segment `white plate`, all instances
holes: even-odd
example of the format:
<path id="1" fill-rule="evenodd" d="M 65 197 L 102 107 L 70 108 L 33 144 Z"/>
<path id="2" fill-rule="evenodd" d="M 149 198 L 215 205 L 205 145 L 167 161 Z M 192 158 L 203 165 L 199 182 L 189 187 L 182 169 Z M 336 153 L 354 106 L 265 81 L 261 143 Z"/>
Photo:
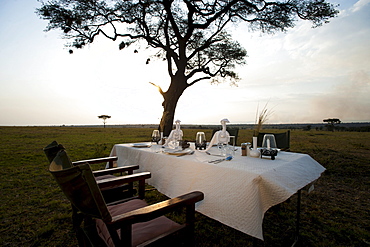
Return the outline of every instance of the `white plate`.
<path id="1" fill-rule="evenodd" d="M 175 149 L 165 149 L 164 148 L 163 153 L 171 155 L 182 155 L 187 154 L 191 152 L 193 151 L 190 149 L 181 150 Z"/>
<path id="2" fill-rule="evenodd" d="M 151 145 L 147 143 L 136 143 L 132 144 L 132 147 L 138 148 L 142 148 L 151 147 Z"/>

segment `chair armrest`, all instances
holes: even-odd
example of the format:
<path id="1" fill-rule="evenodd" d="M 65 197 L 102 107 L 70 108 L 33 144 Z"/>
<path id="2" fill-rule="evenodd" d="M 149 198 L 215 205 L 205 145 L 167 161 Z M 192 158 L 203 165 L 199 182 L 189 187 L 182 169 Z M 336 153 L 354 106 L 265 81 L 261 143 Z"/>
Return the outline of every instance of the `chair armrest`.
<path id="1" fill-rule="evenodd" d="M 164 201 L 151 205 L 128 212 L 117 216 L 113 217 L 111 222 L 108 222 L 108 224 L 116 224 L 120 225 L 127 224 L 133 224 L 139 222 L 145 222 L 163 215 L 168 213 L 178 208 L 186 206 L 195 205 L 195 203 L 200 201 L 204 199 L 204 193 L 196 191 L 181 196 Z"/>
<path id="2" fill-rule="evenodd" d="M 111 157 L 107 157 L 92 159 L 77 161 L 71 163 L 74 165 L 78 165 L 86 163 L 93 164 L 101 163 L 106 162 L 110 162 L 108 163 L 113 164 L 113 162 L 118 160 L 118 158 L 117 156 L 113 156 Z"/>
<path id="3" fill-rule="evenodd" d="M 111 178 L 99 180 L 98 179 L 97 183 L 100 189 L 108 188 L 112 187 L 116 187 L 123 184 L 130 183 L 137 181 L 139 182 L 139 198 L 143 199 L 145 195 L 145 179 L 149 179 L 151 177 L 151 173 L 149 172 L 141 172 L 143 173 L 138 173 L 130 175 Z"/>
<path id="4" fill-rule="evenodd" d="M 117 177 L 113 178 L 109 178 L 96 181 L 100 189 L 107 187 L 109 187 L 122 184 L 129 183 L 133 182 L 147 179 L 151 177 L 151 173 L 149 172 L 141 172 L 143 173 L 138 173 L 130 175 Z"/>
<path id="5" fill-rule="evenodd" d="M 116 173 L 125 172 L 127 171 L 129 175 L 133 174 L 133 170 L 135 170 L 139 169 L 139 165 L 132 165 L 130 166 L 119 167 L 113 168 L 108 168 L 103 170 L 93 171 L 93 173 L 95 177 L 100 176 L 106 175 L 108 174 L 112 174 Z"/>

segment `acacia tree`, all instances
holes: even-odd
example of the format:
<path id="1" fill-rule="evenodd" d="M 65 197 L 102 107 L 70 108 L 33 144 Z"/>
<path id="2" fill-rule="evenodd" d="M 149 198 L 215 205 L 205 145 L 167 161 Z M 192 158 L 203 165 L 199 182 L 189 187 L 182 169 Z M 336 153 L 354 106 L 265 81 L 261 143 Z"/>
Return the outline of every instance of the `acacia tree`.
<path id="1" fill-rule="evenodd" d="M 104 127 L 105 128 L 107 118 L 108 119 L 112 117 L 108 115 L 101 115 L 99 116 L 98 117 L 98 118 L 103 119 Z"/>
<path id="2" fill-rule="evenodd" d="M 340 124 L 341 122 L 341 120 L 337 118 L 328 118 L 330 119 L 325 119 L 322 121 L 327 123 L 327 126 L 328 130 L 333 131 L 334 131 L 335 124 Z"/>
<path id="3" fill-rule="evenodd" d="M 177 103 L 184 90 L 200 81 L 208 80 L 214 82 L 228 80 L 233 83 L 239 79 L 234 70 L 236 65 L 245 64 L 246 51 L 238 42 L 233 40 L 227 29 L 229 24 L 243 21 L 249 23 L 251 29 L 271 33 L 293 27 L 296 20 L 300 19 L 312 21 L 314 27 L 320 26 L 338 13 L 334 6 L 323 0 L 290 0 L 274 1 L 252 0 L 104 0 L 52 0 L 41 5 L 37 12 L 41 18 L 49 21 L 46 31 L 54 29 L 62 29 L 65 37 L 73 41 L 67 45 L 76 48 L 81 48 L 88 44 L 93 43 L 98 34 L 114 41 L 119 40 L 119 50 L 123 49 L 133 43 L 142 40 L 150 47 L 156 49 L 155 56 L 167 61 L 167 69 L 171 83 L 166 91 L 159 87 L 159 91 L 163 97 L 163 113 L 160 124 L 161 131 L 167 136 L 172 128 Z"/>

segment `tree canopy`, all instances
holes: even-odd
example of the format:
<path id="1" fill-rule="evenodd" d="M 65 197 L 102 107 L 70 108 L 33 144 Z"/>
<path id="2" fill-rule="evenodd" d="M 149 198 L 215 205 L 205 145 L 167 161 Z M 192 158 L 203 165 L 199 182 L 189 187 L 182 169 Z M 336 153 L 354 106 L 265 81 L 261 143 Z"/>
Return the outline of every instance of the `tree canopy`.
<path id="1" fill-rule="evenodd" d="M 327 122 L 329 124 L 340 124 L 341 123 L 340 119 L 336 118 L 330 118 L 328 119 L 324 119 L 323 122 Z"/>
<path id="2" fill-rule="evenodd" d="M 104 127 L 105 129 L 106 120 L 112 117 L 108 115 L 101 115 L 97 117 L 100 119 L 103 119 Z"/>
<path id="3" fill-rule="evenodd" d="M 334 125 L 336 124 L 340 124 L 341 122 L 341 120 L 337 118 L 327 118 L 329 119 L 325 119 L 322 121 L 327 123 L 327 126 L 328 130 L 333 131 L 334 131 Z"/>
<path id="4" fill-rule="evenodd" d="M 235 71 L 235 66 L 244 64 L 247 52 L 237 41 L 233 40 L 228 28 L 230 24 L 241 22 L 247 22 L 252 30 L 257 30 L 267 33 L 272 33 L 294 27 L 296 20 L 301 19 L 311 21 L 315 28 L 327 22 L 338 13 L 333 5 L 323 0 L 295 0 L 273 1 L 250 0 L 108 0 L 52 0 L 41 5 L 37 12 L 39 16 L 48 21 L 46 31 L 54 29 L 61 29 L 65 38 L 72 40 L 68 45 L 73 48 L 82 48 L 86 45 L 93 42 L 99 35 L 118 42 L 121 50 L 138 41 L 143 41 L 150 47 L 155 49 L 155 56 L 166 61 L 171 86 L 165 91 L 158 88 L 164 99 L 163 104 L 164 110 L 160 125 L 161 131 L 168 135 L 172 127 L 176 107 L 178 100 L 186 88 L 204 80 L 218 81 L 229 80 L 233 83 L 239 79 Z"/>

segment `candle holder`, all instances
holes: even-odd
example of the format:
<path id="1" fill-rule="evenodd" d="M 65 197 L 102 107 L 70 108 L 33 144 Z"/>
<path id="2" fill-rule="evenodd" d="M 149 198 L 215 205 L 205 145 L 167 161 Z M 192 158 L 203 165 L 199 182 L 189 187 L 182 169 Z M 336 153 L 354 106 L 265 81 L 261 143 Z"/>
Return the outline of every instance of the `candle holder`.
<path id="1" fill-rule="evenodd" d="M 273 134 L 265 134 L 263 138 L 262 147 L 262 148 L 266 148 L 268 149 L 273 148 L 271 149 L 277 148 L 275 137 Z"/>
<path id="2" fill-rule="evenodd" d="M 207 148 L 206 147 L 206 141 L 201 142 L 203 143 L 195 143 L 195 148 L 201 150 L 205 149 L 204 150 Z"/>
<path id="3" fill-rule="evenodd" d="M 261 157 L 262 159 L 264 155 L 265 156 L 270 156 L 271 158 L 271 160 L 275 160 L 275 156 L 277 156 L 278 150 L 276 149 L 270 149 L 262 148 L 264 149 L 260 149 Z"/>
<path id="4" fill-rule="evenodd" d="M 205 149 L 206 149 L 206 144 L 205 133 L 203 132 L 197 132 L 196 137 L 195 144 L 195 148 L 200 150 Z"/>

